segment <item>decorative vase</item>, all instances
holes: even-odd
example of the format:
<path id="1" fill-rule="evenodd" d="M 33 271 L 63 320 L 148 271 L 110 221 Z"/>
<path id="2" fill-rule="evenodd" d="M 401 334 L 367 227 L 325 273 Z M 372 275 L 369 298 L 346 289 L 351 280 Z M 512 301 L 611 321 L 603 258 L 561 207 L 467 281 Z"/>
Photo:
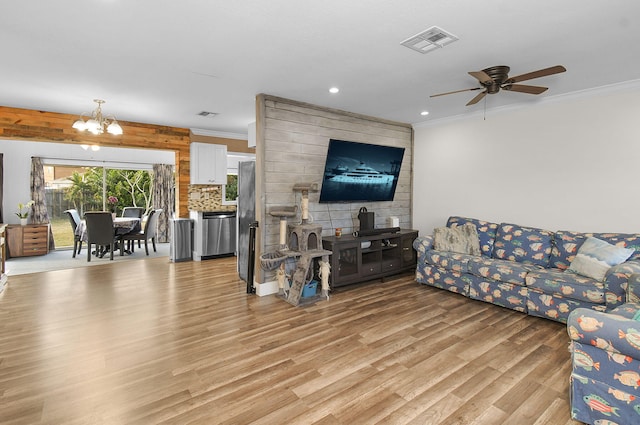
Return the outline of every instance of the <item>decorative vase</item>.
<path id="1" fill-rule="evenodd" d="M 23 226 L 27 225 L 28 219 L 29 218 L 20 218 L 20 224 Z"/>

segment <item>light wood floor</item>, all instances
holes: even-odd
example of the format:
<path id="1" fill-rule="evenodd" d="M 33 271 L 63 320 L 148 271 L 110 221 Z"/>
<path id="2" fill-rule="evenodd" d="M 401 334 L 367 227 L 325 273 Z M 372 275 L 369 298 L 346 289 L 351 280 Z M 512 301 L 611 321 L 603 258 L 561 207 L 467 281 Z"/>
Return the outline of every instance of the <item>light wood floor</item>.
<path id="1" fill-rule="evenodd" d="M 378 281 L 333 292 L 330 300 L 296 308 L 275 297 L 246 296 L 244 283 L 237 278 L 234 258 L 173 264 L 162 258 L 11 277 L 0 299 L 0 420 L 1 424 L 364 424 L 579 424 L 571 420 L 568 400 L 570 364 L 565 326 L 417 284 L 410 273 L 383 283 Z"/>

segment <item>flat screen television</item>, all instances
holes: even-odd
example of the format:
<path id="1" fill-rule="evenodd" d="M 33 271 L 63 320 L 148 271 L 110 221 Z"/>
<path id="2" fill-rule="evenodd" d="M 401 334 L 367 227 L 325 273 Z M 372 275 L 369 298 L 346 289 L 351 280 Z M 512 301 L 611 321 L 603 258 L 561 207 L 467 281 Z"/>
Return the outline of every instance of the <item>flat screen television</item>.
<path id="1" fill-rule="evenodd" d="M 405 148 L 370 144 L 331 139 L 329 144 L 319 201 L 320 203 L 341 202 L 376 201 L 393 201 Z"/>

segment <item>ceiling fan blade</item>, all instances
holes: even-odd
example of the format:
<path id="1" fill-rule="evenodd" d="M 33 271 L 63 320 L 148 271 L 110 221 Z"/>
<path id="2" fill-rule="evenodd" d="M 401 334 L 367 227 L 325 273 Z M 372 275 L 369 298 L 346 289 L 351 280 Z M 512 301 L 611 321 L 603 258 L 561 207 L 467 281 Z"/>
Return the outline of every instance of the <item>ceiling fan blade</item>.
<path id="1" fill-rule="evenodd" d="M 556 74 L 561 73 L 566 71 L 565 67 L 561 65 L 557 65 L 552 67 L 551 67 L 531 72 L 517 76 L 508 78 L 507 82 L 512 83 L 533 79 Z"/>
<path id="2" fill-rule="evenodd" d="M 502 89 L 510 91 L 525 93 L 538 95 L 544 92 L 549 88 L 546 87 L 536 86 L 517 84 L 507 84 L 502 87 Z"/>
<path id="3" fill-rule="evenodd" d="M 465 105 L 468 106 L 473 105 L 477 103 L 485 97 L 487 93 L 486 89 L 485 91 L 481 92 Z"/>
<path id="4" fill-rule="evenodd" d="M 477 79 L 480 83 L 484 84 L 488 84 L 492 82 L 493 81 L 491 77 L 483 71 L 471 71 L 467 73 Z"/>
<path id="5" fill-rule="evenodd" d="M 434 94 L 436 95 L 430 95 L 431 98 L 441 96 L 457 93 L 469 91 L 473 91 L 482 89 L 482 87 L 478 87 L 474 88 L 458 90 L 444 93 Z"/>

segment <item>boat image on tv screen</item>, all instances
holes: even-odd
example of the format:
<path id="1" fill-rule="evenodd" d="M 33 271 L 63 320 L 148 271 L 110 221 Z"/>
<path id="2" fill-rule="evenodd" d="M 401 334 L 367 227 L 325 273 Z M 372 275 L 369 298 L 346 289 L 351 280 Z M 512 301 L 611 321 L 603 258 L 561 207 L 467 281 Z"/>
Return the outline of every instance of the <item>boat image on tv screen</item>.
<path id="1" fill-rule="evenodd" d="M 331 139 L 329 145 L 319 202 L 323 203 L 332 202 L 387 201 L 393 201 L 405 148 L 369 144 Z"/>

